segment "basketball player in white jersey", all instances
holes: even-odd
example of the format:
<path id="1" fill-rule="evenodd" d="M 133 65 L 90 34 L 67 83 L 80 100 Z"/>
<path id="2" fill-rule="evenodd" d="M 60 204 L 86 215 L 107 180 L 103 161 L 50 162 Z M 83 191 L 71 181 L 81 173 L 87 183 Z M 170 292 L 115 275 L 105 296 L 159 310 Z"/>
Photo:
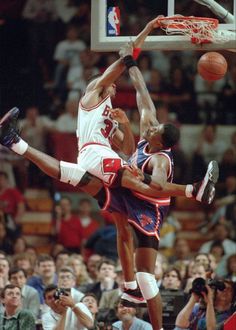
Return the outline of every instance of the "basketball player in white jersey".
<path id="1" fill-rule="evenodd" d="M 129 123 L 126 117 L 120 118 L 119 110 L 111 110 L 112 107 L 111 100 L 116 94 L 116 87 L 114 82 L 124 70 L 124 65 L 120 59 L 114 63 L 99 77 L 90 82 L 87 87 L 84 95 L 79 103 L 77 133 L 79 154 L 78 157 L 78 167 L 80 170 L 80 175 L 85 173 L 86 171 L 102 180 L 108 186 L 113 187 L 122 186 L 151 196 L 155 195 L 157 190 L 161 190 L 166 181 L 161 170 L 147 182 L 138 180 L 130 170 L 127 163 L 115 152 L 111 149 L 111 142 L 120 147 L 122 143 L 125 154 L 131 154 L 135 149 L 133 137 L 130 136 L 124 143 L 122 131 L 118 129 L 115 119 L 119 117 L 119 121 L 123 130 L 127 135 Z M 156 20 L 152 20 L 139 35 L 134 43 L 134 47 L 140 47 L 146 37 L 157 25 Z M 152 190 L 146 183 L 151 184 Z M 68 167 L 68 174 L 72 170 Z M 67 174 L 65 169 L 65 182 Z"/>

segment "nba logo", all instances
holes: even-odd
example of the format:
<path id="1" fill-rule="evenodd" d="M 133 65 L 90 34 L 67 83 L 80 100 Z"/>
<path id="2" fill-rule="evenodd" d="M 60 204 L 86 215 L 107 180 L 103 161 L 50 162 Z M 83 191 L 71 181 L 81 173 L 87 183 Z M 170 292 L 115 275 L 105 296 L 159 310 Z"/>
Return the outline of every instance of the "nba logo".
<path id="1" fill-rule="evenodd" d="M 107 35 L 110 36 L 115 36 L 120 35 L 120 12 L 119 7 L 110 7 L 108 8 L 107 17 Z"/>

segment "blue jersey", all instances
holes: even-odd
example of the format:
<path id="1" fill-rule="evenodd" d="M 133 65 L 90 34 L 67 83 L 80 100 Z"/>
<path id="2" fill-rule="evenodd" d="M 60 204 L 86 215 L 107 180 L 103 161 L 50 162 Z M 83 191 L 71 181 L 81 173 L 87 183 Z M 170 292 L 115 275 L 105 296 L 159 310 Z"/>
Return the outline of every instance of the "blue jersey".
<path id="1" fill-rule="evenodd" d="M 103 209 L 118 212 L 124 214 L 128 217 L 128 221 L 139 230 L 146 235 L 151 236 L 156 236 L 159 240 L 161 226 L 164 218 L 168 211 L 170 202 L 170 198 L 149 197 L 139 193 L 130 191 L 130 190 L 123 188 L 118 188 L 114 189 L 106 189 L 107 196 L 105 204 L 103 205 Z M 155 154 L 151 154 L 146 151 L 148 143 L 145 141 L 140 141 L 136 151 L 129 161 L 130 164 L 134 164 L 145 172 L 146 167 L 150 158 Z M 156 153 L 154 153 L 168 158 L 169 162 L 168 182 L 172 182 L 173 176 L 173 157 L 170 149 L 166 150 L 162 150 Z"/>

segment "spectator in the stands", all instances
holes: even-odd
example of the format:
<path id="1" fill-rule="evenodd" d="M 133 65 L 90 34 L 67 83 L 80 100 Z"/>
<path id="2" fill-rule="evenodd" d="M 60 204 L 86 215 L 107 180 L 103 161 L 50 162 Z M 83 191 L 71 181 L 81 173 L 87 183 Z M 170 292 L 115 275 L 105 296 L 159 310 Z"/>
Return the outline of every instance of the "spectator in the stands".
<path id="1" fill-rule="evenodd" d="M 106 258 L 103 258 L 98 266 L 98 278 L 97 282 L 90 284 L 88 284 L 85 288 L 85 293 L 91 292 L 95 294 L 98 300 L 99 303 L 103 292 L 111 290 L 117 288 L 118 286 L 117 282 L 115 281 L 116 277 L 115 269 L 115 265 L 114 261 Z"/>
<path id="2" fill-rule="evenodd" d="M 223 291 L 215 290 L 211 288 L 207 285 L 207 293 L 203 292 L 202 294 L 203 298 L 200 298 L 200 296 L 194 293 L 191 293 L 191 296 L 188 302 L 185 306 L 179 313 L 176 319 L 176 325 L 175 330 L 194 329 L 223 329 L 224 321 L 233 313 L 232 306 L 235 300 L 235 290 L 232 282 L 230 281 L 224 280 L 225 288 Z"/>
<path id="3" fill-rule="evenodd" d="M 78 213 L 81 225 L 83 229 L 83 240 L 85 241 L 99 228 L 99 224 L 97 220 L 95 219 L 94 218 L 92 214 L 92 203 L 90 199 L 86 198 L 82 198 L 79 202 L 78 211 Z"/>
<path id="4" fill-rule="evenodd" d="M 195 279 L 200 277 L 206 280 L 207 278 L 211 278 L 211 271 L 210 267 L 203 263 L 195 262 L 192 267 L 191 270 L 191 276 L 189 276 L 186 280 L 186 284 L 184 290 L 187 293 L 189 293 L 189 291 L 192 287 L 192 283 Z"/>
<path id="5" fill-rule="evenodd" d="M 27 275 L 24 269 L 18 268 L 11 268 L 9 272 L 9 279 L 10 283 L 14 285 L 19 287 L 21 289 L 22 303 L 22 307 L 31 311 L 36 320 L 39 316 L 40 306 L 40 302 L 39 295 L 36 289 L 33 288 L 26 284 L 27 280 Z"/>
<path id="6" fill-rule="evenodd" d="M 102 294 L 99 304 L 99 309 L 115 309 L 115 307 L 124 289 L 124 277 L 121 265 L 119 264 L 118 264 L 115 269 L 117 275 L 116 276 L 116 281 L 118 285 L 118 287 L 114 289 L 108 291 L 104 291 Z"/>
<path id="7" fill-rule="evenodd" d="M 65 249 L 61 251 L 56 255 L 55 260 L 56 269 L 57 271 L 61 269 L 63 267 L 67 266 L 69 261 L 70 255 L 69 251 L 68 251 Z"/>
<path id="8" fill-rule="evenodd" d="M 44 291 L 44 296 L 45 302 L 49 308 L 47 310 L 42 317 L 42 325 L 44 330 L 67 329 L 82 329 L 80 330 L 91 329 L 93 326 L 93 318 L 91 313 L 85 304 L 80 302 L 76 303 L 72 297 L 70 293 L 62 294 L 55 296 L 56 290 L 59 288 L 55 285 L 48 285 Z"/>
<path id="9" fill-rule="evenodd" d="M 74 98 L 72 99 L 67 99 L 65 107 L 65 112 L 62 113 L 56 120 L 55 124 L 55 128 L 58 132 L 65 133 L 73 133 L 76 131 L 77 123 L 78 102 L 78 98 Z"/>
<path id="10" fill-rule="evenodd" d="M 123 305 L 121 300 L 119 300 L 116 307 L 116 311 L 117 317 L 120 319 L 112 324 L 113 329 L 121 329 L 119 330 L 125 329 L 146 330 L 152 330 L 152 328 L 151 324 L 137 317 L 136 316 L 136 312 L 137 312 L 135 307 L 126 307 Z"/>
<path id="11" fill-rule="evenodd" d="M 92 283 L 92 280 L 89 275 L 87 271 L 86 266 L 81 255 L 77 254 L 72 254 L 69 258 L 68 262 L 68 266 L 69 266 L 73 269 L 76 279 L 76 287 L 79 287 L 85 285 L 89 283 Z"/>
<path id="12" fill-rule="evenodd" d="M 170 104 L 170 108 L 173 112 L 177 113 L 177 119 L 182 123 L 194 123 L 198 122 L 198 112 L 196 108 L 195 95 L 192 82 L 187 76 L 184 71 L 181 67 L 177 67 L 171 70 L 170 75 L 170 80 L 168 88 L 169 95 L 168 100 Z M 190 109 L 193 111 L 189 112 L 189 110 Z"/>
<path id="13" fill-rule="evenodd" d="M 53 221 L 57 221 L 55 226 L 56 228 L 57 239 L 58 243 L 62 244 L 66 249 L 72 252 L 79 253 L 80 251 L 83 238 L 83 230 L 78 216 L 72 213 L 72 203 L 69 197 L 62 197 L 56 210 L 56 219 Z"/>
<path id="14" fill-rule="evenodd" d="M 56 8 L 54 0 L 40 1 L 42 0 L 27 0 L 22 14 L 27 23 L 29 42 L 31 49 L 30 59 L 35 66 L 38 65 L 40 66 L 43 76 L 44 81 L 50 81 L 52 74 L 52 68 L 54 67 L 53 58 L 53 51 L 55 46 L 56 40 L 56 36 L 58 32 L 58 17 Z"/>
<path id="15" fill-rule="evenodd" d="M 152 61 L 151 57 L 149 53 L 142 53 L 139 57 L 137 61 L 138 65 L 139 68 L 142 73 L 143 76 L 146 83 L 147 84 L 149 83 L 151 74 L 152 65 Z"/>
<path id="16" fill-rule="evenodd" d="M 217 134 L 217 126 L 212 124 L 207 124 L 203 129 L 199 136 L 198 141 L 197 147 L 194 154 L 192 162 L 193 172 L 193 176 L 197 175 L 200 176 L 204 175 L 205 169 L 208 163 L 213 159 L 219 162 L 221 161 L 223 153 L 227 147 L 227 143 L 221 139 L 219 141 Z"/>
<path id="17" fill-rule="evenodd" d="M 6 172 L 4 172 L 0 171 L 0 201 L 1 209 L 5 212 L 3 213 L 9 214 L 16 223 L 20 223 L 22 217 L 25 211 L 25 205 L 24 198 L 22 194 L 17 188 L 13 188 L 9 186 L 8 176 Z M 9 224 L 9 228 L 10 227 L 14 226 L 14 224 Z"/>
<path id="18" fill-rule="evenodd" d="M 24 237 L 22 236 L 19 237 L 15 239 L 17 240 L 14 241 L 13 248 L 14 254 L 24 253 L 25 252 L 27 247 L 27 243 Z"/>
<path id="19" fill-rule="evenodd" d="M 226 278 L 234 282 L 236 282 L 236 254 L 233 254 L 227 258 L 227 271 Z"/>
<path id="20" fill-rule="evenodd" d="M 25 252 L 23 253 L 17 254 L 13 256 L 12 263 L 13 261 L 13 266 L 16 267 L 21 268 L 25 270 L 27 274 L 27 278 L 28 277 L 34 274 L 35 261 L 37 261 L 33 259 L 31 254 Z"/>
<path id="21" fill-rule="evenodd" d="M 76 285 L 75 279 L 75 275 L 71 267 L 62 267 L 58 272 L 58 286 L 59 288 L 63 288 L 70 291 L 71 296 L 75 303 L 80 302 L 84 294 L 75 288 L 75 283 Z"/>
<path id="22" fill-rule="evenodd" d="M 10 267 L 10 263 L 8 259 L 6 257 L 4 258 L 0 258 L 0 290 L 4 288 L 8 283 L 9 285 L 9 277 L 8 275 Z"/>
<path id="23" fill-rule="evenodd" d="M 187 240 L 183 238 L 179 237 L 177 237 L 173 245 L 173 254 L 169 259 L 169 261 L 171 264 L 179 260 L 187 262 L 191 259 L 191 252 L 189 244 Z"/>
<path id="24" fill-rule="evenodd" d="M 228 238 L 230 233 L 229 234 L 229 229 L 227 225 L 225 224 L 219 223 L 215 225 L 212 233 L 212 237 L 213 239 L 208 241 L 201 246 L 200 248 L 200 252 L 207 253 L 211 252 L 210 251 L 211 246 L 214 241 L 218 241 L 222 243 L 224 250 L 225 254 L 229 255 L 231 254 L 235 254 L 236 252 L 236 243 Z"/>
<path id="25" fill-rule="evenodd" d="M 163 278 L 161 286 L 161 290 L 177 290 L 181 289 L 182 285 L 182 281 L 180 273 L 178 269 L 173 267 L 169 267 L 165 272 L 164 271 Z"/>
<path id="26" fill-rule="evenodd" d="M 96 282 L 98 278 L 98 267 L 102 259 L 102 256 L 98 254 L 91 254 L 88 259 L 87 262 L 87 268 L 89 275 L 93 282 Z"/>
<path id="27" fill-rule="evenodd" d="M 0 211 L 0 250 L 4 251 L 7 254 L 12 254 L 13 252 L 13 246 L 12 242 L 9 238 L 7 234 L 7 229 L 5 223 L 5 219 L 1 210 Z"/>
<path id="28" fill-rule="evenodd" d="M 96 296 L 92 293 L 86 293 L 81 300 L 81 302 L 85 304 L 90 311 L 93 317 L 94 321 L 94 326 L 92 330 L 99 330 L 96 319 L 99 308 L 98 310 L 98 302 Z"/>
<path id="29" fill-rule="evenodd" d="M 80 64 L 80 57 L 79 55 L 86 47 L 85 43 L 79 39 L 77 26 L 69 24 L 67 28 L 66 38 L 58 43 L 55 48 L 54 59 L 57 63 L 55 71 L 55 75 L 54 82 L 56 90 L 61 100 L 65 100 L 66 94 L 66 78 L 69 67 L 74 67 Z"/>
<path id="30" fill-rule="evenodd" d="M 52 284 L 56 284 L 57 282 L 57 276 L 55 272 L 55 264 L 53 259 L 51 256 L 44 254 L 38 256 L 37 263 L 37 275 L 34 275 L 28 279 L 27 283 L 30 287 L 31 286 L 37 290 L 39 294 L 40 298 L 40 302 L 42 303 L 44 302 L 43 293 L 46 286 Z"/>
<path id="31" fill-rule="evenodd" d="M 117 235 L 115 226 L 113 225 L 108 225 L 101 228 L 100 228 L 91 235 L 88 239 L 84 246 L 84 251 L 83 251 L 85 255 L 89 252 L 98 254 L 110 259 L 114 260 L 116 262 L 118 257 L 117 250 L 117 240 L 116 235 Z"/>
<path id="32" fill-rule="evenodd" d="M 35 320 L 33 314 L 28 310 L 22 309 L 22 305 L 21 290 L 18 286 L 11 284 L 6 285 L 1 293 L 1 300 L 4 306 L 5 311 L 0 312 L 0 329 L 10 329 L 15 330 L 13 329 L 36 330 Z"/>

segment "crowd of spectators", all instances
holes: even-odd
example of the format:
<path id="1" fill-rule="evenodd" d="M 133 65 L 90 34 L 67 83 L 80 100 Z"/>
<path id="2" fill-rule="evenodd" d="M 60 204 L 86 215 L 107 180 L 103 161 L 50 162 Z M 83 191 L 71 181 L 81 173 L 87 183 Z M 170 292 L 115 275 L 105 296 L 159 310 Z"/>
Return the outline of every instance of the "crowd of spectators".
<path id="1" fill-rule="evenodd" d="M 65 194 L 57 201 L 53 200 L 56 190 L 54 183 L 29 162 L 0 147 L 0 286 L 1 293 L 0 312 L 0 329 L 82 329 L 152 329 L 146 308 L 123 306 L 120 297 L 125 283 L 116 248 L 116 230 L 108 215 L 95 213 L 90 199 L 82 197 L 74 209 L 70 197 Z M 223 52 L 228 62 L 228 72 L 224 78 L 215 82 L 206 82 L 196 72 L 196 64 L 201 52 L 183 51 L 150 51 L 141 53 L 138 63 L 156 107 L 160 122 L 173 122 L 178 125 L 198 125 L 202 128 L 197 140 L 191 148 L 191 155 L 186 155 L 180 143 L 174 150 L 175 162 L 175 182 L 187 183 L 191 180 L 198 180 L 204 173 L 208 162 L 213 159 L 219 161 L 220 175 L 215 202 L 211 208 L 203 208 L 204 219 L 199 228 L 206 241 L 197 251 L 192 251 L 188 240 L 181 236 L 181 224 L 175 216 L 173 207 L 162 228 L 160 250 L 156 263 L 155 276 L 162 297 L 164 329 L 222 329 L 224 323 L 236 310 L 236 145 L 236 131 L 232 129 L 231 138 L 221 140 L 218 134 L 219 125 L 231 126 L 236 124 L 236 62 L 229 52 Z M 22 136 L 32 147 L 54 154 L 55 134 L 66 134 L 71 136 L 75 134 L 78 101 L 90 76 L 101 72 L 119 57 L 116 53 L 95 53 L 90 50 L 90 2 L 81 0 L 20 0 L 0 3 L 0 28 L 2 60 L 0 81 L 1 87 L 1 110 L 17 105 L 23 110 L 20 126 Z M 22 219 L 27 211 L 25 191 L 31 187 L 49 190 L 54 204 L 50 231 L 51 249 L 46 255 L 28 242 L 22 231 Z M 121 0 L 121 32 L 127 35 L 136 35 L 154 14 L 165 14 L 165 10 L 158 1 L 125 1 L 126 8 Z M 136 141 L 139 137 L 139 116 L 136 107 L 135 93 L 126 73 L 117 82 L 118 95 L 114 104 L 127 111 Z M 203 281 L 203 293 L 196 290 L 194 284 L 200 277 Z M 184 5 L 184 1 L 178 4 L 180 10 Z"/>

